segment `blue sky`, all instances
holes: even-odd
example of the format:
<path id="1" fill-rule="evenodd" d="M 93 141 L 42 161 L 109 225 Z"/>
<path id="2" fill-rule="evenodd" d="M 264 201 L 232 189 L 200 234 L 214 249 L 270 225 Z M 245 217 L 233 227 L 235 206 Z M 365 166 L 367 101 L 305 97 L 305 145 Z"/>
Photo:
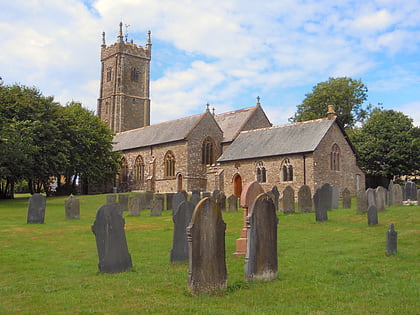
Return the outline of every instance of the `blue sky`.
<path id="1" fill-rule="evenodd" d="M 374 0 L 352 1 L 336 0 L 270 1 L 226 0 L 222 2 L 205 0 L 196 1 L 190 0 L 61 0 L 0 0 L 0 75 L 6 84 L 18 83 L 39 88 L 44 95 L 53 95 L 62 105 L 73 100 L 82 102 L 86 108 L 95 110 L 99 89 L 101 32 L 105 30 L 107 45 L 115 43 L 120 20 L 129 25 L 127 38 L 144 47 L 149 29 L 152 33 L 151 93 L 152 103 L 151 116 L 152 124 L 203 112 L 207 101 L 219 113 L 255 105 L 257 96 L 261 97 L 262 106 L 274 125 L 285 124 L 314 85 L 331 77 L 345 76 L 362 80 L 368 88 L 368 102 L 375 105 L 381 103 L 383 108 L 398 110 L 411 117 L 420 126 L 420 0 Z"/>

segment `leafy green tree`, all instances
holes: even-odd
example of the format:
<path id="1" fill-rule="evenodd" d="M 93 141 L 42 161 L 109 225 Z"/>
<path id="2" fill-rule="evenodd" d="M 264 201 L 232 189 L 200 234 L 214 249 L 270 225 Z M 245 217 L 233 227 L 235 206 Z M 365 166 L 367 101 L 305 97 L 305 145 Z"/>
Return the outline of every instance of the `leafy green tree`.
<path id="1" fill-rule="evenodd" d="M 383 110 L 376 107 L 362 128 L 354 130 L 349 133 L 350 138 L 358 153 L 360 166 L 364 168 L 367 174 L 378 176 L 383 176 L 390 179 L 404 175 L 408 175 L 413 174 L 420 169 L 419 161 L 420 151 L 420 133 L 419 128 L 413 126 L 412 119 L 400 112 L 392 110 Z"/>
<path id="2" fill-rule="evenodd" d="M 313 88 L 311 93 L 306 94 L 302 104 L 297 106 L 297 112 L 289 120 L 293 122 L 297 122 L 304 121 L 326 117 L 328 105 L 334 105 L 335 111 L 338 115 L 338 119 L 345 128 L 354 127 L 356 123 L 364 121 L 369 116 L 371 105 L 363 105 L 367 98 L 367 87 L 363 84 L 361 80 L 356 80 L 346 77 L 340 77 L 338 78 L 331 78 L 327 81 L 319 83 Z"/>

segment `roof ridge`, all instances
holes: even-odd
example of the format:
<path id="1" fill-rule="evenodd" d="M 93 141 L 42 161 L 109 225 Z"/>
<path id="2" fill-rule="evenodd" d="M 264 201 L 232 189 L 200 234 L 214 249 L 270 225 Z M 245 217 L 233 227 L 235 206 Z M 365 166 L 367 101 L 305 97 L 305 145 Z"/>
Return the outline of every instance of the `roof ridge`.
<path id="1" fill-rule="evenodd" d="M 289 127 L 300 125 L 317 122 L 329 120 L 326 118 L 318 118 L 320 119 L 309 120 L 300 122 L 296 122 L 287 124 L 280 125 L 268 127 L 259 128 L 250 130 L 241 131 L 241 133 L 245 133 L 263 130 L 274 129 Z"/>
<path id="2" fill-rule="evenodd" d="M 215 117 L 231 114 L 233 114 L 253 109 L 257 107 L 257 105 L 256 105 L 254 106 L 253 106 L 245 108 L 240 109 L 227 112 L 214 115 L 217 116 Z"/>

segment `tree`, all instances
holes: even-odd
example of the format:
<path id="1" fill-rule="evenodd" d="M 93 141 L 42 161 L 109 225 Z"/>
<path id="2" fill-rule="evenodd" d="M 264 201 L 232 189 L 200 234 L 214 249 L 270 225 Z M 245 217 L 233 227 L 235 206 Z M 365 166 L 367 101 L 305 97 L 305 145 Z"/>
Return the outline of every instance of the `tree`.
<path id="1" fill-rule="evenodd" d="M 420 169 L 419 159 L 420 153 L 420 132 L 419 128 L 413 126 L 412 119 L 400 112 L 392 110 L 383 110 L 376 107 L 362 128 L 353 130 L 349 135 L 352 142 L 355 147 L 359 157 L 358 161 L 360 166 L 364 168 L 367 174 L 378 176 L 383 176 L 389 179 L 393 179 L 402 175 L 408 175 L 413 174 Z"/>
<path id="2" fill-rule="evenodd" d="M 364 121 L 369 116 L 371 105 L 363 105 L 367 98 L 367 87 L 363 84 L 361 80 L 356 80 L 346 77 L 340 77 L 338 78 L 331 78 L 327 81 L 319 83 L 313 87 L 312 92 L 307 94 L 302 104 L 297 106 L 297 112 L 289 120 L 293 122 L 298 122 L 326 117 L 328 105 L 334 105 L 335 111 L 338 115 L 338 119 L 345 128 L 354 127 L 356 123 Z"/>

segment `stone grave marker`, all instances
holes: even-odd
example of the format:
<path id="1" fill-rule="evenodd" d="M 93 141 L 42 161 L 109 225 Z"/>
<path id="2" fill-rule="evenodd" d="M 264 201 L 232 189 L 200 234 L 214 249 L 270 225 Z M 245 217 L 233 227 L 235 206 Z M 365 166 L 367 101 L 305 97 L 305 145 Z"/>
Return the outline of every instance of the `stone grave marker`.
<path id="1" fill-rule="evenodd" d="M 161 199 L 154 199 L 150 201 L 152 202 L 151 203 L 150 216 L 158 216 L 162 215 L 163 209 L 163 200 Z"/>
<path id="2" fill-rule="evenodd" d="M 375 205 L 372 205 L 368 207 L 367 215 L 368 221 L 368 225 L 377 225 L 378 223 L 378 216 L 377 209 Z"/>
<path id="3" fill-rule="evenodd" d="M 164 206 L 165 196 L 164 194 L 157 193 L 155 194 L 154 195 L 154 199 L 157 200 L 161 200 L 162 204 L 162 210 L 164 210 Z"/>
<path id="4" fill-rule="evenodd" d="M 172 210 L 173 199 L 174 193 L 168 193 L 164 194 L 166 195 L 166 210 Z"/>
<path id="5" fill-rule="evenodd" d="M 406 200 L 417 201 L 417 188 L 415 183 L 410 181 L 409 181 L 405 183 L 405 186 Z"/>
<path id="6" fill-rule="evenodd" d="M 181 190 L 180 193 L 182 193 L 184 196 L 185 200 L 188 200 L 188 195 L 187 191 L 183 190 Z"/>
<path id="7" fill-rule="evenodd" d="M 309 186 L 307 185 L 302 185 L 298 191 L 298 206 L 299 212 L 304 213 L 308 213 L 313 211 L 313 203 L 312 199 L 311 190 Z"/>
<path id="8" fill-rule="evenodd" d="M 286 213 L 293 213 L 295 212 L 294 191 L 292 187 L 288 185 L 283 191 L 283 212 Z"/>
<path id="9" fill-rule="evenodd" d="M 387 255 L 392 255 L 396 253 L 397 251 L 397 240 L 398 232 L 394 230 L 394 225 L 392 222 L 389 226 L 389 230 L 387 232 Z"/>
<path id="10" fill-rule="evenodd" d="M 139 193 L 137 194 L 136 195 L 136 196 L 139 200 L 139 205 L 140 211 L 144 209 L 147 209 L 146 205 L 145 194 L 143 193 Z"/>
<path id="11" fill-rule="evenodd" d="M 343 208 L 346 209 L 350 209 L 351 207 L 351 194 L 348 188 L 345 188 L 342 193 L 342 200 Z"/>
<path id="12" fill-rule="evenodd" d="M 119 194 L 118 199 L 118 203 L 121 205 L 122 211 L 128 211 L 128 203 L 129 195 L 127 194 Z"/>
<path id="13" fill-rule="evenodd" d="M 139 216 L 140 214 L 140 199 L 138 195 L 134 195 L 136 196 L 130 196 L 128 202 L 128 209 L 129 215 L 134 216 Z"/>
<path id="14" fill-rule="evenodd" d="M 170 262 L 183 261 L 188 260 L 188 245 L 186 229 L 191 222 L 192 215 L 195 207 L 191 201 L 182 201 L 178 206 L 173 219 L 174 223 L 173 244 L 171 251 L 170 258 Z"/>
<path id="15" fill-rule="evenodd" d="M 376 191 L 374 189 L 370 188 L 369 187 L 366 191 L 367 205 L 369 208 L 371 205 L 375 205 L 376 207 Z"/>
<path id="16" fill-rule="evenodd" d="M 200 195 L 196 194 L 192 194 L 189 201 L 194 205 L 194 207 L 198 204 L 200 200 L 201 200 Z"/>
<path id="17" fill-rule="evenodd" d="M 144 208 L 147 209 L 151 209 L 152 206 L 152 202 L 154 194 L 151 192 L 146 191 L 143 195 L 144 195 Z"/>
<path id="18" fill-rule="evenodd" d="M 273 186 L 273 188 L 271 190 L 272 195 L 274 196 L 273 199 L 274 204 L 277 212 L 278 210 L 279 212 L 279 203 L 280 193 L 277 186 Z"/>
<path id="19" fill-rule="evenodd" d="M 215 200 L 217 204 L 222 212 L 226 212 L 226 198 L 225 194 L 221 191 L 217 196 Z"/>
<path id="20" fill-rule="evenodd" d="M 331 208 L 332 196 L 331 198 L 332 192 L 331 185 L 327 183 L 322 186 L 322 187 L 317 189 L 314 195 L 313 201 L 314 203 L 316 217 L 316 221 L 320 222 L 327 221 L 328 219 L 328 212 Z"/>
<path id="21" fill-rule="evenodd" d="M 184 201 L 188 201 L 187 200 L 182 192 L 175 193 L 172 199 L 172 217 L 173 217 L 175 213 L 178 208 L 179 204 Z"/>
<path id="22" fill-rule="evenodd" d="M 332 197 L 331 205 L 331 209 L 338 209 L 339 205 L 339 188 L 336 186 L 332 185 L 331 188 L 331 199 Z"/>
<path id="23" fill-rule="evenodd" d="M 394 205 L 402 205 L 403 199 L 402 189 L 401 185 L 397 184 L 394 184 L 392 190 L 392 196 Z"/>
<path id="24" fill-rule="evenodd" d="M 69 198 L 66 200 L 65 201 L 65 207 L 66 219 L 69 220 L 80 219 L 80 200 L 76 198 L 71 194 Z"/>
<path id="25" fill-rule="evenodd" d="M 227 198 L 228 202 L 228 212 L 237 212 L 238 210 L 238 197 L 234 195 L 231 195 Z"/>
<path id="26" fill-rule="evenodd" d="M 108 204 L 112 203 L 116 203 L 117 201 L 117 196 L 116 194 L 112 194 L 110 195 L 106 195 L 106 203 Z"/>
<path id="27" fill-rule="evenodd" d="M 125 233 L 124 229 L 125 221 L 122 215 L 122 209 L 119 203 L 113 203 L 102 206 L 98 209 L 94 223 L 92 226 L 92 231 L 95 235 L 99 260 L 98 265 L 99 271 L 103 273 L 117 273 L 126 271 L 132 268 L 131 256 L 128 251 Z"/>
<path id="28" fill-rule="evenodd" d="M 394 205 L 393 195 L 392 192 L 394 184 L 394 183 L 392 179 L 389 183 L 388 188 L 388 193 L 387 191 L 388 197 L 388 205 L 390 206 Z"/>
<path id="29" fill-rule="evenodd" d="M 27 223 L 30 224 L 43 224 L 44 222 L 46 207 L 46 197 L 40 194 L 36 193 L 30 197 L 29 202 L 28 208 Z"/>
<path id="30" fill-rule="evenodd" d="M 197 195 L 200 201 L 201 199 L 201 191 L 197 189 L 193 190 L 191 192 L 191 197 L 195 195 Z"/>
<path id="31" fill-rule="evenodd" d="M 380 186 L 379 185 L 376 189 L 375 194 L 376 206 L 378 211 L 382 211 L 386 210 L 386 190 L 384 187 Z"/>
<path id="32" fill-rule="evenodd" d="M 357 202 L 357 207 L 356 212 L 359 213 L 366 213 L 367 211 L 367 203 L 366 192 L 362 189 L 357 191 L 357 196 L 356 194 Z"/>
<path id="33" fill-rule="evenodd" d="M 211 192 L 203 192 L 202 195 L 202 199 L 205 198 L 211 198 Z"/>
<path id="34" fill-rule="evenodd" d="M 273 200 L 266 194 L 260 194 L 254 202 L 247 218 L 248 234 L 247 251 L 245 261 L 245 280 L 262 280 L 269 281 L 277 278 L 278 270 L 277 245 L 277 230 L 278 220 Z"/>
<path id="35" fill-rule="evenodd" d="M 401 185 L 402 193 L 402 200 L 405 201 L 407 200 L 405 188 L 405 185 L 403 185 L 402 187 Z"/>
<path id="36" fill-rule="evenodd" d="M 189 246 L 189 263 L 188 286 L 192 294 L 211 294 L 227 288 L 227 275 L 225 251 L 225 235 L 226 225 L 222 218 L 222 213 L 213 200 L 209 198 L 203 198 L 195 209 L 192 218 L 191 223 L 187 229 L 187 235 Z"/>

